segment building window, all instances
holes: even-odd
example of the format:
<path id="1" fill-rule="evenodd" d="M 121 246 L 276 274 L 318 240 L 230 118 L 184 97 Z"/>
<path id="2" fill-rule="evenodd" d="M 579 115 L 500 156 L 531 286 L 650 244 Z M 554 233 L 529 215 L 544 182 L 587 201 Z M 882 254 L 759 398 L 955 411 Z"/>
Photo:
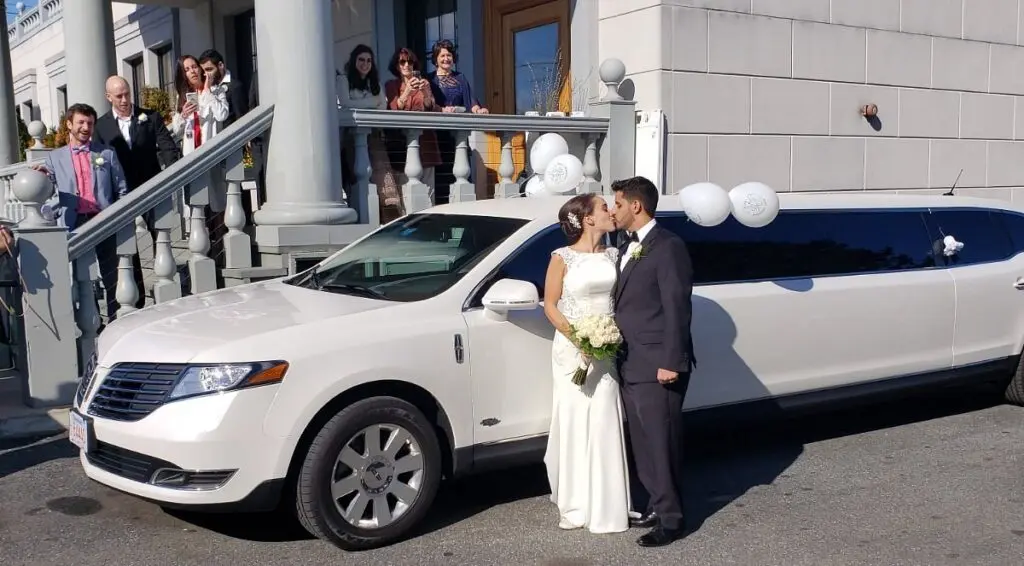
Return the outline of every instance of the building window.
<path id="1" fill-rule="evenodd" d="M 129 81 L 131 85 L 133 100 L 138 103 L 143 89 L 145 85 L 144 66 L 144 60 L 141 55 L 130 59 L 125 60 L 129 68 Z"/>
<path id="2" fill-rule="evenodd" d="M 27 100 L 22 102 L 19 106 L 19 115 L 26 125 L 33 121 L 33 116 L 34 110 L 33 101 Z"/>
<path id="3" fill-rule="evenodd" d="M 57 109 L 60 113 L 60 115 L 64 115 L 66 112 L 68 107 L 67 90 L 67 85 L 56 88 L 57 105 Z"/>
<path id="4" fill-rule="evenodd" d="M 457 0 L 413 0 L 404 3 L 404 15 L 405 25 L 406 45 L 417 51 L 423 62 L 424 72 L 432 72 L 435 68 L 430 58 L 431 50 L 436 42 L 442 39 L 449 39 L 458 47 L 459 43 L 456 22 L 456 8 Z"/>
<path id="5" fill-rule="evenodd" d="M 157 75 L 159 87 L 173 97 L 174 91 L 174 62 L 172 59 L 172 45 L 166 45 L 153 50 L 156 59 L 157 71 Z"/>

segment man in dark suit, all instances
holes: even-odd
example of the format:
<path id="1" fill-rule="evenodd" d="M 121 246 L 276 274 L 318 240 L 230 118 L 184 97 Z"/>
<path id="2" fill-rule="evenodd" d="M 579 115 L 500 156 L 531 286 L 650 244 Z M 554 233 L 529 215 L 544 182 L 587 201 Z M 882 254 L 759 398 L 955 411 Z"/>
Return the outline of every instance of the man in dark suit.
<path id="1" fill-rule="evenodd" d="M 614 218 L 627 235 L 620 249 L 620 271 L 615 292 L 615 315 L 625 343 L 618 363 L 631 448 L 638 478 L 648 496 L 648 507 L 639 518 L 631 519 L 631 526 L 653 529 L 636 541 L 642 546 L 664 546 L 684 536 L 685 526 L 682 505 L 682 477 L 681 462 L 683 435 L 682 407 L 695 359 L 690 332 L 691 314 L 692 264 L 685 243 L 674 233 L 657 225 L 654 219 L 658 201 L 658 190 L 651 181 L 640 176 L 612 183 L 615 199 Z"/>
<path id="2" fill-rule="evenodd" d="M 199 58 L 199 62 L 205 73 L 213 76 L 212 83 L 216 85 L 222 83 L 228 85 L 226 94 L 229 108 L 229 114 L 223 125 L 225 129 L 249 111 L 249 93 L 240 80 L 234 79 L 224 63 L 224 59 L 218 51 L 211 49 L 203 52 Z"/>
<path id="3" fill-rule="evenodd" d="M 129 192 L 147 182 L 179 158 L 179 149 L 159 113 L 133 105 L 132 94 L 128 82 L 120 76 L 110 76 L 106 82 L 106 97 L 112 109 L 98 119 L 94 136 L 96 140 L 114 149 L 123 168 Z M 145 290 L 140 258 L 138 254 L 133 257 L 133 273 L 140 292 L 136 307 L 141 309 L 145 303 Z M 148 214 L 145 216 L 154 244 L 156 239 L 152 216 Z"/>

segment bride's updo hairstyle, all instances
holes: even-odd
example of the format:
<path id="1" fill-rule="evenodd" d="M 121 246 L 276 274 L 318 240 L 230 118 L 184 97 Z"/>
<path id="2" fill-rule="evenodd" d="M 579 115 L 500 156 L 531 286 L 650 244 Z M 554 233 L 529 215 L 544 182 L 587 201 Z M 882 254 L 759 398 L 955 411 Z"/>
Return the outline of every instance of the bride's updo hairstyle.
<path id="1" fill-rule="evenodd" d="M 578 242 L 581 238 L 583 234 L 584 218 L 593 214 L 596 204 L 597 195 L 593 194 L 582 194 L 574 197 L 565 203 L 559 210 L 558 217 L 562 231 L 566 235 L 568 243 L 570 246 Z"/>

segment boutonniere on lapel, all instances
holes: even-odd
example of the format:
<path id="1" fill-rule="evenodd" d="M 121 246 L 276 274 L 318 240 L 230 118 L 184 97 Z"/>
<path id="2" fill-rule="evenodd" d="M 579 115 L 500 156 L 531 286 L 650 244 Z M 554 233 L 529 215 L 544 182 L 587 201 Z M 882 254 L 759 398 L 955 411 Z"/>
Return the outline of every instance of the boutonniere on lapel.
<path id="1" fill-rule="evenodd" d="M 631 260 L 638 261 L 644 257 L 645 257 L 643 245 L 638 245 L 633 250 L 630 255 Z"/>
<path id="2" fill-rule="evenodd" d="M 92 162 L 95 169 L 99 169 L 103 167 L 106 162 L 104 158 L 98 153 L 92 153 Z"/>
<path id="3" fill-rule="evenodd" d="M 137 122 L 140 123 L 144 123 L 148 121 L 148 115 L 144 113 L 140 113 L 137 118 Z"/>

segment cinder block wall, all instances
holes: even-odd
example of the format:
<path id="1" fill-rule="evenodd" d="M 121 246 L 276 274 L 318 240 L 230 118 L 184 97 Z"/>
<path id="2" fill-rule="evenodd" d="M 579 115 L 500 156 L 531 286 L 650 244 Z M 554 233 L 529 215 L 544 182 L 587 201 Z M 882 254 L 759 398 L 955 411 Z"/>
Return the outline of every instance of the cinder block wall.
<path id="1" fill-rule="evenodd" d="M 1024 0 L 600 0 L 600 57 L 618 56 L 625 61 L 641 109 L 663 108 L 668 117 L 667 179 L 670 192 L 695 181 L 710 180 L 728 188 L 747 180 L 761 180 L 781 191 L 849 190 L 942 190 L 951 185 L 962 167 L 961 193 L 1024 201 L 1024 81 Z M 872 125 L 859 114 L 864 104 L 878 105 L 878 122 Z"/>

